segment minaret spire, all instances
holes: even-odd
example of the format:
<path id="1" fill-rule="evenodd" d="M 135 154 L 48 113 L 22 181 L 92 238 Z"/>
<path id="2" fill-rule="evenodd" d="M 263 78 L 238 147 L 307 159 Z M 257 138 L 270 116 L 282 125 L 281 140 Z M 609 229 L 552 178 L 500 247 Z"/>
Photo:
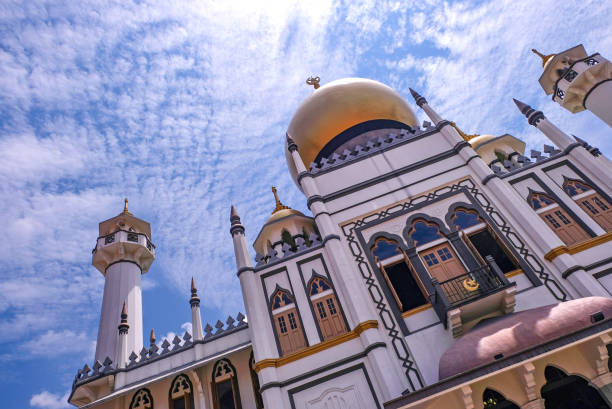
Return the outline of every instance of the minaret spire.
<path id="1" fill-rule="evenodd" d="M 513 98 L 513 100 L 518 109 L 528 118 L 528 123 L 536 127 L 540 120 L 545 119 L 544 115 L 541 111 L 537 111 L 521 101 Z"/>
<path id="2" fill-rule="evenodd" d="M 415 100 L 416 104 L 421 108 L 435 125 L 436 125 L 442 121 L 441 116 L 430 107 L 426 99 L 417 92 L 411 88 L 409 88 L 411 94 Z"/>
<path id="3" fill-rule="evenodd" d="M 191 282 L 191 295 L 190 302 L 192 313 L 192 327 L 193 337 L 195 341 L 203 340 L 203 332 L 201 316 L 200 307 L 200 299 L 197 294 L 197 290 L 193 276 Z"/>
<path id="4" fill-rule="evenodd" d="M 125 368 L 126 364 L 127 364 L 128 350 L 127 340 L 129 328 L 128 319 L 127 307 L 124 301 L 122 310 L 120 316 L 120 324 L 118 325 L 119 337 L 117 346 L 118 350 L 116 354 L 117 358 L 116 359 L 118 368 Z"/>
<path id="5" fill-rule="evenodd" d="M 535 54 L 539 56 L 542 60 L 542 67 L 545 67 L 547 62 L 556 55 L 554 54 L 545 55 L 541 53 L 534 48 L 531 51 Z"/>
<path id="6" fill-rule="evenodd" d="M 150 345 L 150 346 L 154 345 L 156 342 L 156 338 L 155 333 L 153 328 L 152 327 L 150 334 L 150 339 L 149 337 Z"/>
<path id="7" fill-rule="evenodd" d="M 131 215 L 132 213 L 129 212 L 128 207 L 128 199 L 127 196 L 124 200 L 124 208 L 123 213 Z"/>
<path id="8" fill-rule="evenodd" d="M 273 214 L 281 210 L 286 209 L 290 209 L 290 207 L 283 205 L 280 200 L 278 194 L 276 187 L 272 186 L 272 190 L 275 200 L 275 208 L 273 212 L 271 213 Z"/>

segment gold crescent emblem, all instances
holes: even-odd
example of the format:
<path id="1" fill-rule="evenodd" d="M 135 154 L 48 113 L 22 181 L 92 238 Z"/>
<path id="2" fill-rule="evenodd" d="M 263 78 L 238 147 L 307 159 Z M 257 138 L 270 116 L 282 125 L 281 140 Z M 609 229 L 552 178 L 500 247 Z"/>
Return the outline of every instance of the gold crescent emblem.
<path id="1" fill-rule="evenodd" d="M 462 283 L 465 289 L 468 291 L 472 292 L 478 290 L 480 284 L 475 281 L 474 279 L 470 279 L 466 278 Z"/>
<path id="2" fill-rule="evenodd" d="M 318 77 L 309 77 L 306 81 L 307 85 L 311 85 L 315 88 L 313 89 L 317 89 L 321 86 L 319 84 L 320 82 L 320 77 L 316 76 Z"/>

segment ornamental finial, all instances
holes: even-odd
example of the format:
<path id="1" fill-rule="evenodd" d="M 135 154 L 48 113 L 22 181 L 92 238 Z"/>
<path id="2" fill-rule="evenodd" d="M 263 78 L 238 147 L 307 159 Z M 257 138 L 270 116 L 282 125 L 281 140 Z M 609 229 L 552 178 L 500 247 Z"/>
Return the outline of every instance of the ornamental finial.
<path id="1" fill-rule="evenodd" d="M 465 141 L 468 141 L 476 137 L 481 136 L 478 134 L 474 134 L 470 135 L 466 134 L 461 130 L 458 127 L 455 123 L 456 122 L 451 122 L 451 126 L 455 128 L 455 129 L 459 134 Z"/>
<path id="2" fill-rule="evenodd" d="M 320 86 L 320 77 L 316 76 L 317 77 L 308 77 L 306 81 L 307 84 L 313 86 L 315 90 L 319 88 Z"/>
<path id="3" fill-rule="evenodd" d="M 156 338 L 155 334 L 154 329 L 151 329 L 150 336 L 150 345 L 154 345 L 156 342 Z"/>
<path id="4" fill-rule="evenodd" d="M 272 189 L 275 199 L 275 206 L 276 204 L 274 211 L 271 213 L 273 214 L 281 210 L 286 209 L 290 209 L 290 207 L 283 205 L 279 199 L 276 187 L 273 186 Z"/>
<path id="5" fill-rule="evenodd" d="M 534 49 L 530 50 L 535 54 L 539 56 L 542 60 L 542 67 L 545 67 L 546 63 L 553 57 L 556 55 L 554 54 L 545 55 Z"/>
<path id="6" fill-rule="evenodd" d="M 128 210 L 128 198 L 126 198 L 128 197 L 124 198 L 124 208 L 123 213 L 130 214 L 131 214 Z"/>

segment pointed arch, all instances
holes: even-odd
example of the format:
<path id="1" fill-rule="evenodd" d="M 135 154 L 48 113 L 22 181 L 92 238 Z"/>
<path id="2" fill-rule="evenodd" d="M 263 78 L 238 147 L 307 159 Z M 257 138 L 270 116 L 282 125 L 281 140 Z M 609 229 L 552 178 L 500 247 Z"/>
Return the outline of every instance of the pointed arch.
<path id="1" fill-rule="evenodd" d="M 552 196 L 542 192 L 539 192 L 529 189 L 529 193 L 527 200 L 530 205 L 555 234 L 568 246 L 589 239 L 589 235 L 568 212 L 565 208 L 561 206 Z"/>
<path id="2" fill-rule="evenodd" d="M 286 355 L 306 347 L 306 340 L 300 317 L 295 302 L 295 297 L 288 291 L 277 285 L 270 300 L 270 306 L 271 316 L 282 355 Z"/>
<path id="3" fill-rule="evenodd" d="M 189 377 L 185 374 L 180 374 L 175 377 L 171 383 L 169 394 L 169 409 L 194 409 L 193 386 Z"/>
<path id="4" fill-rule="evenodd" d="M 256 409 L 264 409 L 263 401 L 262 396 L 260 390 L 260 384 L 258 376 L 254 368 L 255 366 L 254 352 L 251 349 L 249 360 L 249 367 L 252 384 L 253 389 L 255 398 L 255 403 Z"/>
<path id="5" fill-rule="evenodd" d="M 609 404 L 602 398 L 601 393 L 597 388 L 589 384 L 589 382 L 581 376 L 577 375 L 569 375 L 564 371 L 557 367 L 552 365 L 547 365 L 544 371 L 545 378 L 547 382 L 541 389 L 541 395 L 545 402 L 545 409 L 572 409 L 576 408 L 587 409 L 598 409 L 611 408 Z"/>
<path id="6" fill-rule="evenodd" d="M 153 397 L 149 389 L 145 388 L 141 388 L 135 392 L 130 403 L 129 409 L 154 409 Z"/>
<path id="7" fill-rule="evenodd" d="M 404 228 L 403 235 L 409 247 L 416 247 L 444 237 L 450 233 L 450 232 L 444 223 L 440 220 L 423 213 L 418 213 L 410 216 L 406 222 L 406 227 Z"/>
<path id="8" fill-rule="evenodd" d="M 211 377 L 211 386 L 213 398 L 213 405 L 214 409 L 241 409 L 241 403 L 236 370 L 229 359 L 224 358 L 217 361 L 213 367 Z"/>
<path id="9" fill-rule="evenodd" d="M 312 306 L 312 310 L 316 320 L 322 340 L 326 340 L 345 333 L 347 330 L 346 324 L 341 313 L 339 304 L 333 287 L 330 281 L 325 277 L 320 275 L 313 271 L 312 277 L 310 279 L 307 286 L 309 298 Z"/>

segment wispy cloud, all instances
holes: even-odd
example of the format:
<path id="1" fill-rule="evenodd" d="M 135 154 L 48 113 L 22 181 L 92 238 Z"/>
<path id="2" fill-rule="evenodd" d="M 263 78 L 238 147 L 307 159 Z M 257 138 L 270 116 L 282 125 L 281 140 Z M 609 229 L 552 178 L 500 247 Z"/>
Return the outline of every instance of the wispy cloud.
<path id="1" fill-rule="evenodd" d="M 30 400 L 30 406 L 39 408 L 44 409 L 62 409 L 71 407 L 67 402 L 69 394 L 67 393 L 62 396 L 58 394 L 51 393 L 45 390 L 32 396 Z"/>

